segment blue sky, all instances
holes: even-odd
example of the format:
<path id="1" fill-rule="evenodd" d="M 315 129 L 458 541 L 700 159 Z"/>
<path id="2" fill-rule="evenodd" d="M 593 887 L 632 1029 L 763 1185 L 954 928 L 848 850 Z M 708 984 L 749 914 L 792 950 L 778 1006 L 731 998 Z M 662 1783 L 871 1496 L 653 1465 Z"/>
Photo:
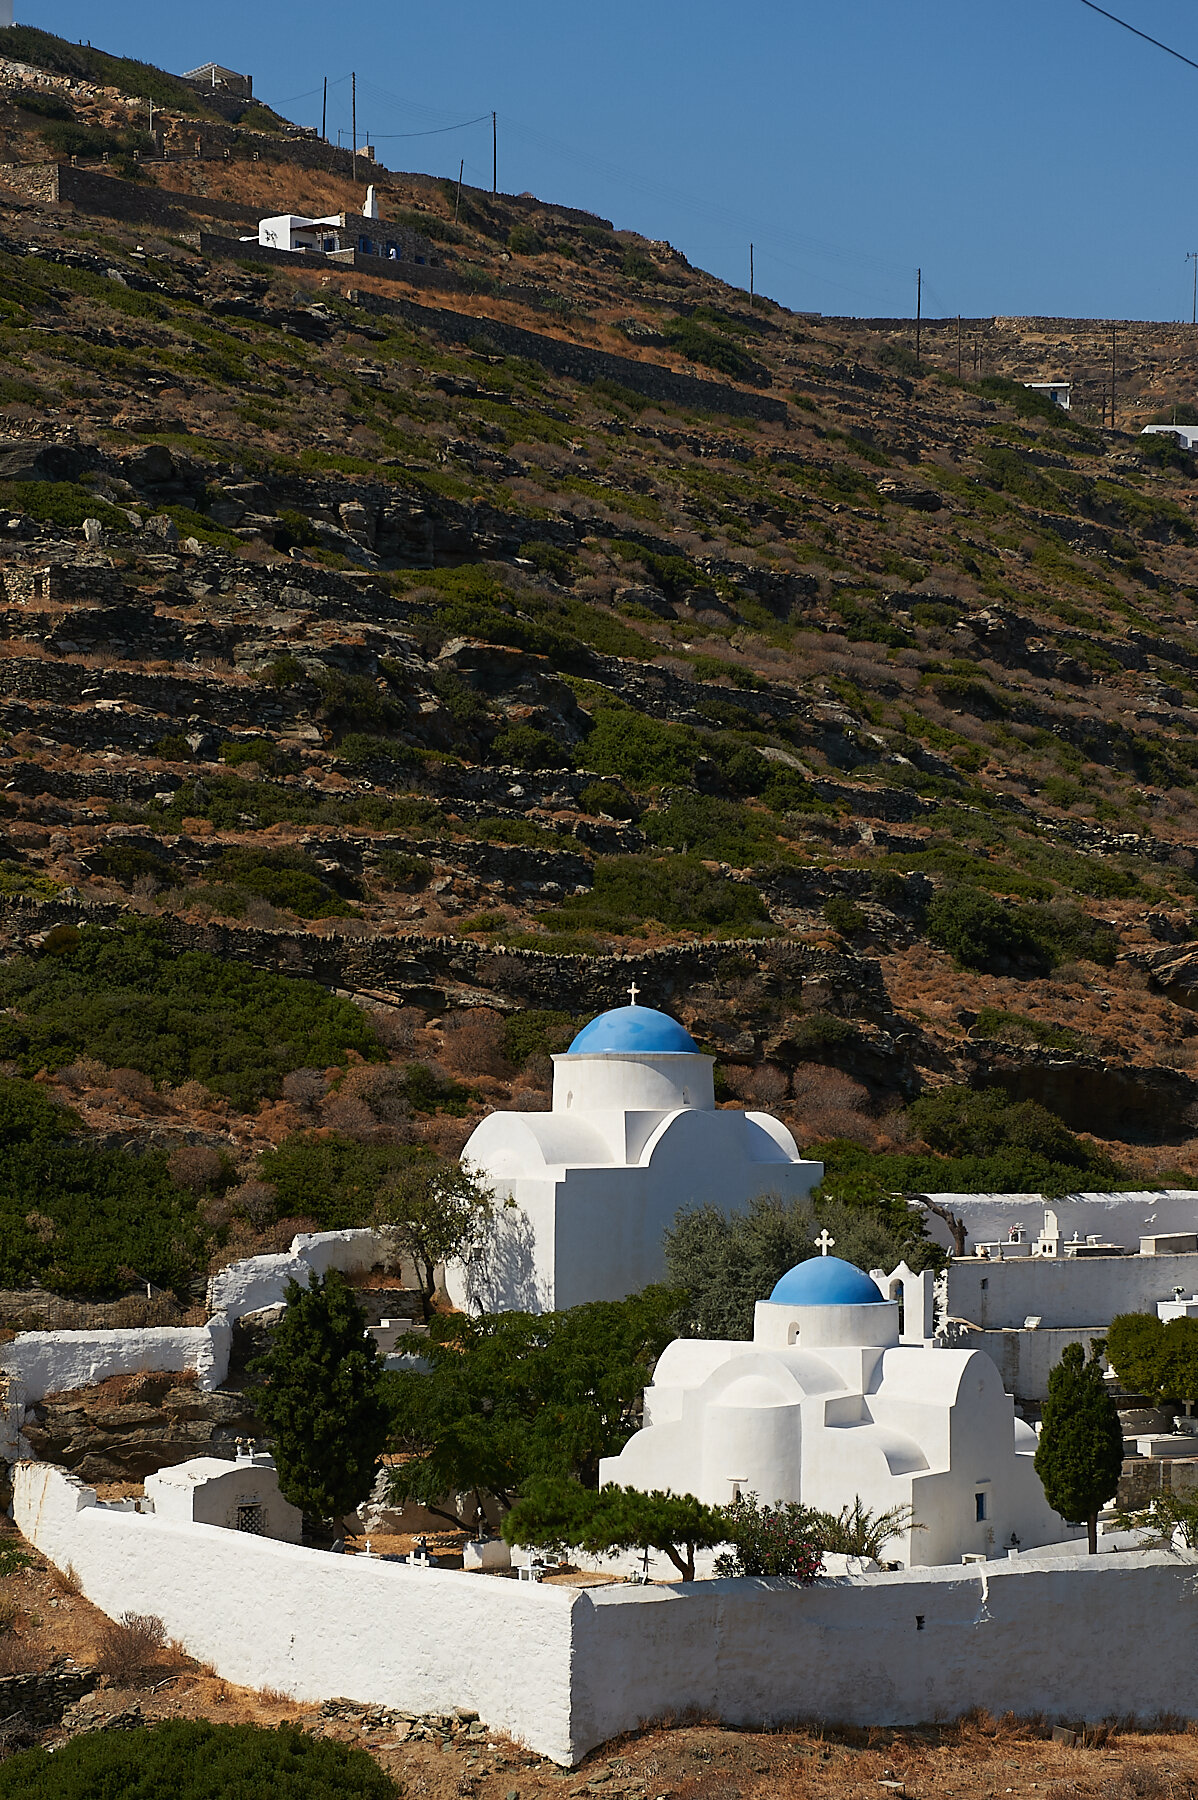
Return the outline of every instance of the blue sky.
<path id="1" fill-rule="evenodd" d="M 1038 314 L 1189 319 L 1192 271 L 1185 252 L 1198 249 L 1198 75 L 1072 0 L 805 0 L 747 8 L 721 0 L 608 0 L 601 7 L 537 0 L 442 0 L 438 6 L 213 0 L 199 8 L 116 0 L 101 9 L 78 0 L 17 0 L 17 19 L 180 71 L 213 59 L 254 74 L 256 93 L 301 123 L 319 123 L 321 77 L 330 77 L 330 135 L 349 141 L 351 69 L 359 74 L 359 137 L 367 129 L 388 166 L 455 174 L 464 156 L 468 180 L 490 186 L 490 109 L 499 110 L 499 186 L 599 211 L 619 225 L 676 243 L 694 262 L 745 285 L 750 241 L 755 243 L 758 287 L 796 309 L 861 315 L 912 313 L 916 265 L 923 265 L 926 315 Z M 1198 60 L 1198 13 L 1191 0 L 1112 0 L 1111 10 Z M 401 138 L 481 116 L 487 123 L 435 135 Z"/>

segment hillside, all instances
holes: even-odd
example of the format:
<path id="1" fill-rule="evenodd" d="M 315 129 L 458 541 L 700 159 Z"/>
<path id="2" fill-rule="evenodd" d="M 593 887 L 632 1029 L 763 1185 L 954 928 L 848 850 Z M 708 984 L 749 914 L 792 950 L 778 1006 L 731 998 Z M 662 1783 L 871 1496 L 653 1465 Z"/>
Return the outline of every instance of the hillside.
<path id="1" fill-rule="evenodd" d="M 1193 1184 L 1198 1176 L 1196 789 L 1198 778 L 1198 469 L 1173 440 L 1136 435 L 1194 394 L 1198 338 L 1184 326 L 1117 326 L 1117 431 L 1098 424 L 1111 327 L 1080 321 L 970 321 L 958 323 L 909 324 L 800 316 L 693 269 L 679 252 L 573 209 L 366 166 L 256 106 L 232 118 L 145 65 L 71 64 L 74 47 L 21 30 L 1 36 L 0 187 L 0 698 L 3 1068 L 71 1106 L 69 1188 L 85 1211 L 137 1166 L 141 1209 L 161 1208 L 163 1240 L 83 1266 L 62 1250 L 71 1228 L 14 1176 L 1 1200 L 23 1235 L 0 1280 L 108 1294 L 135 1277 L 185 1289 L 208 1258 L 288 1236 L 298 1221 L 351 1223 L 348 1179 L 288 1183 L 262 1153 L 329 1142 L 375 1157 L 424 1145 L 451 1155 L 486 1106 L 546 1106 L 551 1052 L 635 979 L 645 1001 L 675 1009 L 718 1060 L 723 1100 L 777 1111 L 801 1139 L 925 1153 L 902 1109 L 925 1089 L 996 1084 L 1091 1136 L 1094 1177 Z M 239 246 L 263 213 L 358 211 L 370 176 L 384 219 L 418 233 L 428 256 L 383 271 Z M 1018 384 L 1065 375 L 1077 384 L 1070 415 Z"/>

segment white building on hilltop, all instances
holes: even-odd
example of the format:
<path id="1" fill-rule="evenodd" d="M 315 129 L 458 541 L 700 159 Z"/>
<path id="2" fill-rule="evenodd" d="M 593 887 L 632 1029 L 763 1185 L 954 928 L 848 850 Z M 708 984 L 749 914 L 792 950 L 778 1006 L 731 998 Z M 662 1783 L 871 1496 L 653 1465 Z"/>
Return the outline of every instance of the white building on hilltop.
<path id="1" fill-rule="evenodd" d="M 636 1004 L 631 1005 L 601 1014 L 576 1036 L 567 1053 L 554 1057 L 552 1111 L 545 1113 L 495 1112 L 476 1127 L 461 1158 L 491 1183 L 500 1205 L 490 1255 L 475 1265 L 447 1270 L 447 1285 L 454 1302 L 471 1309 L 544 1311 L 630 1294 L 664 1276 L 663 1236 L 681 1207 L 711 1204 L 728 1214 L 745 1209 L 754 1197 L 771 1191 L 792 1199 L 807 1194 L 822 1179 L 822 1164 L 802 1159 L 789 1129 L 769 1114 L 716 1109 L 712 1057 L 702 1053 L 685 1028 L 664 1013 Z"/>
<path id="2" fill-rule="evenodd" d="M 997 1556 L 1078 1535 L 1048 1505 L 1034 1467 L 1036 1435 L 1015 1413 L 994 1363 L 982 1352 L 899 1346 L 898 1303 L 884 1299 L 874 1281 L 846 1261 L 824 1255 L 796 1265 L 757 1306 L 752 1341 L 677 1340 L 664 1351 L 644 1399 L 645 1425 L 616 1457 L 601 1462 L 601 1482 L 694 1494 L 710 1505 L 728 1504 L 739 1490 L 767 1503 L 787 1500 L 834 1512 L 858 1498 L 876 1513 L 904 1504 L 913 1508 L 913 1525 L 887 1552 L 908 1566 L 942 1565 L 968 1555 Z"/>

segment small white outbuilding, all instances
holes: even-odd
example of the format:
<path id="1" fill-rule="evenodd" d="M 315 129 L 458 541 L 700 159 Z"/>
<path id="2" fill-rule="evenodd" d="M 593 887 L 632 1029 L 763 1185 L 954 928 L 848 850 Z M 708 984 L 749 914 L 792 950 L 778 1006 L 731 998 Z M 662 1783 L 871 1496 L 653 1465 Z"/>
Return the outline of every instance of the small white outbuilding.
<path id="1" fill-rule="evenodd" d="M 803 1197 L 822 1179 L 822 1164 L 803 1159 L 787 1126 L 768 1114 L 716 1107 L 713 1062 L 677 1020 L 635 1001 L 630 1005 L 603 1013 L 577 1034 L 566 1053 L 554 1057 L 552 1110 L 546 1113 L 494 1112 L 478 1125 L 463 1150 L 462 1161 L 488 1180 L 500 1205 L 490 1254 L 471 1265 L 447 1269 L 447 1291 L 465 1309 L 547 1311 L 595 1300 L 618 1299 L 664 1277 L 663 1237 L 681 1207 L 711 1204 L 727 1215 L 743 1210 L 759 1194 Z"/>
<path id="2" fill-rule="evenodd" d="M 886 1553 L 907 1566 L 940 1565 L 969 1556 L 994 1557 L 1078 1535 L 1049 1507 L 1033 1464 L 1037 1440 L 1030 1426 L 1017 1417 L 994 1362 L 982 1352 L 899 1345 L 898 1303 L 886 1300 L 873 1280 L 844 1260 L 824 1255 L 796 1265 L 756 1307 L 752 1341 L 677 1340 L 664 1351 L 644 1399 L 645 1424 L 618 1456 L 601 1461 L 601 1483 L 693 1494 L 717 1506 L 752 1491 L 762 1503 L 796 1502 L 835 1512 L 859 1499 L 875 1513 L 909 1505 L 913 1521 Z"/>
<path id="3" fill-rule="evenodd" d="M 233 1463 L 213 1457 L 200 1457 L 147 1476 L 144 1492 L 156 1516 L 175 1523 L 204 1524 L 298 1544 L 302 1537 L 302 1512 L 283 1497 L 273 1459 L 265 1453 L 239 1454 Z"/>

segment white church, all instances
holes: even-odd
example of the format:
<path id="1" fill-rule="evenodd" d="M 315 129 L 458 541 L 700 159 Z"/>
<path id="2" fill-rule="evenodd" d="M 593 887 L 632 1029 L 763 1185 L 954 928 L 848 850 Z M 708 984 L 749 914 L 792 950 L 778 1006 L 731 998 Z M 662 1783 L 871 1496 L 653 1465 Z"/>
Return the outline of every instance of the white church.
<path id="1" fill-rule="evenodd" d="M 472 1265 L 447 1269 L 447 1288 L 454 1303 L 468 1310 L 555 1310 L 598 1299 L 618 1299 L 664 1277 L 663 1237 L 681 1207 L 711 1204 L 728 1214 L 745 1209 L 755 1196 L 774 1192 L 788 1199 L 807 1195 L 823 1177 L 822 1163 L 802 1159 L 790 1131 L 769 1114 L 716 1108 L 712 1057 L 703 1053 L 681 1024 L 658 1010 L 637 1004 L 635 983 L 629 1005 L 603 1013 L 578 1033 L 566 1053 L 555 1056 L 551 1112 L 495 1111 L 480 1123 L 463 1149 L 462 1160 L 489 1181 L 499 1207 L 490 1255 Z"/>
<path id="2" fill-rule="evenodd" d="M 710 1505 L 726 1505 L 739 1494 L 755 1493 L 762 1503 L 795 1502 L 835 1512 L 858 1497 L 874 1512 L 908 1505 L 912 1523 L 887 1553 L 906 1566 L 933 1566 L 972 1557 L 993 1558 L 1082 1535 L 1049 1508 L 1033 1464 L 1037 1440 L 1031 1428 L 1016 1416 L 996 1365 L 984 1352 L 899 1345 L 899 1303 L 886 1299 L 871 1277 L 827 1252 L 832 1241 L 823 1233 L 821 1255 L 793 1267 L 756 1308 L 752 1341 L 677 1340 L 664 1351 L 644 1399 L 644 1424 L 618 1456 L 601 1462 L 601 1483 L 694 1494 Z"/>

